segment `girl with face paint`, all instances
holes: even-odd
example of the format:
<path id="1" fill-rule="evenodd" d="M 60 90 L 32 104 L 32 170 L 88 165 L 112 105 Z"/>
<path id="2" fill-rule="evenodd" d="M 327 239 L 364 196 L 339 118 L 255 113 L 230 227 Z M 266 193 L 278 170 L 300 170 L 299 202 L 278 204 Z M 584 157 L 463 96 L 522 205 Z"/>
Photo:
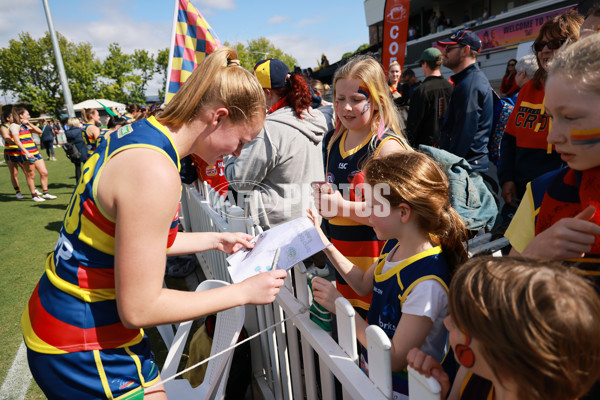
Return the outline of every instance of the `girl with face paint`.
<path id="1" fill-rule="evenodd" d="M 361 194 L 354 193 L 353 186 L 364 182 L 364 176 L 361 172 L 363 164 L 368 158 L 384 156 L 392 153 L 406 151 L 410 148 L 400 128 L 397 109 L 392 100 L 383 67 L 376 60 L 369 56 L 357 56 L 336 71 L 333 82 L 333 95 L 336 120 L 336 129 L 327 147 L 326 162 L 326 185 L 317 185 L 317 190 L 313 194 L 316 207 L 320 215 L 326 219 L 325 225 L 330 241 L 347 257 L 353 257 L 358 267 L 365 271 L 377 260 L 384 243 L 379 241 L 368 220 L 368 216 L 365 210 L 366 204 Z M 371 302 L 371 296 L 358 296 L 340 276 L 336 274 L 337 288 L 364 318 Z"/>
<path id="2" fill-rule="evenodd" d="M 551 172 L 533 181 L 528 185 L 525 197 L 505 235 L 510 241 L 513 247 L 511 254 L 522 254 L 529 257 L 562 260 L 578 263 L 584 274 L 598 281 L 600 266 L 600 116 L 600 61 L 593 52 L 600 51 L 600 36 L 592 35 L 559 52 L 550 66 L 546 83 L 546 109 L 552 123 L 547 142 L 554 146 L 568 167 Z"/>

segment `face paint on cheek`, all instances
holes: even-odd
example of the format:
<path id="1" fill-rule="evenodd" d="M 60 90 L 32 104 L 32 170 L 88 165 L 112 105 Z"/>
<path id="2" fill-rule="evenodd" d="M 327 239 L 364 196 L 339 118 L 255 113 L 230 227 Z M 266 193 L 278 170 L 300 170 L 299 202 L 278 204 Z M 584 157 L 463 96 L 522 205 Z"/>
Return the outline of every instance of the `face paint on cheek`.
<path id="1" fill-rule="evenodd" d="M 358 91 L 358 93 L 362 94 L 367 98 L 365 99 L 369 100 L 369 92 L 368 88 L 367 88 L 363 86 L 359 86 Z"/>
<path id="2" fill-rule="evenodd" d="M 363 115 L 369 111 L 370 107 L 370 102 L 367 102 L 364 106 L 362 112 L 361 110 L 361 115 Z"/>
<path id="3" fill-rule="evenodd" d="M 594 129 L 576 130 L 571 130 L 571 141 L 573 145 L 580 145 L 593 144 L 600 143 L 600 128 L 592 128 Z"/>

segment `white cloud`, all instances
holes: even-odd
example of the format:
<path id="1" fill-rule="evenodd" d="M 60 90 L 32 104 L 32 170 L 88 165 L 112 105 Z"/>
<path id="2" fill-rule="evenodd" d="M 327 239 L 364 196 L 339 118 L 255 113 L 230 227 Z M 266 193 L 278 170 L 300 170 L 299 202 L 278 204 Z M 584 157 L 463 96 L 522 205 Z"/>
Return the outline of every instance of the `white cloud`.
<path id="1" fill-rule="evenodd" d="M 305 26 L 310 25 L 325 23 L 325 22 L 327 18 L 323 16 L 316 16 L 312 18 L 306 18 L 299 21 L 295 24 L 295 27 L 298 28 Z"/>
<path id="2" fill-rule="evenodd" d="M 280 24 L 286 22 L 290 20 L 290 17 L 286 15 L 275 15 L 267 20 L 267 24 L 272 25 Z"/>
<path id="3" fill-rule="evenodd" d="M 199 9 L 206 7 L 207 8 L 212 8 L 230 10 L 236 9 L 236 6 L 234 0 L 199 0 L 197 6 L 197 7 L 204 15 L 204 11 Z"/>

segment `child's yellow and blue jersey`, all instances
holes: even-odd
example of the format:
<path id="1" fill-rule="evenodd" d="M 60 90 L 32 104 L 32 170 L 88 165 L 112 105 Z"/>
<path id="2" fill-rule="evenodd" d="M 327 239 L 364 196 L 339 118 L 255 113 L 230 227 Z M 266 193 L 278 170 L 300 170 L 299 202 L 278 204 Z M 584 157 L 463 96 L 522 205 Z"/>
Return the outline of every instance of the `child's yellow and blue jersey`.
<path id="1" fill-rule="evenodd" d="M 82 132 L 82 136 L 88 150 L 88 157 L 90 157 L 95 150 L 96 148 L 97 143 L 97 139 L 94 138 L 94 135 L 88 132 L 88 128 L 96 125 L 92 124 L 84 124 L 83 127 Z"/>
<path id="2" fill-rule="evenodd" d="M 19 138 L 21 143 L 30 154 L 33 158 L 40 153 L 39 152 L 33 140 L 32 135 L 28 128 L 24 125 L 20 125 Z"/>
<path id="3" fill-rule="evenodd" d="M 390 240 L 385 245 L 378 260 L 374 273 L 374 280 L 373 295 L 366 321 L 371 325 L 376 325 L 383 329 L 387 336 L 392 339 L 402 315 L 402 306 L 414 287 L 421 282 L 432 279 L 438 281 L 447 292 L 450 281 L 450 274 L 449 267 L 443 255 L 441 246 L 437 246 L 408 258 L 386 272 L 382 272 L 387 257 L 396 244 L 397 240 Z M 408 395 L 408 379 L 407 370 L 399 372 L 393 372 L 392 381 L 394 394 L 398 393 Z M 366 349 L 361 346 L 361 368 L 368 369 L 368 359 Z"/>
<path id="4" fill-rule="evenodd" d="M 114 271 L 115 220 L 104 211 L 98 202 L 97 183 L 107 162 L 118 153 L 131 148 L 149 148 L 164 154 L 179 169 L 179 157 L 167 130 L 152 117 L 121 128 L 105 138 L 98 149 L 83 166 L 82 175 L 69 204 L 55 249 L 47 258 L 44 273 L 33 293 L 21 320 L 22 329 L 26 345 L 35 352 L 49 354 L 60 354 L 92 350 L 120 348 L 137 344 L 143 339 L 143 330 L 126 328 L 119 319 L 116 302 Z M 173 244 L 177 233 L 178 211 L 172 222 L 168 236 L 167 249 Z"/>

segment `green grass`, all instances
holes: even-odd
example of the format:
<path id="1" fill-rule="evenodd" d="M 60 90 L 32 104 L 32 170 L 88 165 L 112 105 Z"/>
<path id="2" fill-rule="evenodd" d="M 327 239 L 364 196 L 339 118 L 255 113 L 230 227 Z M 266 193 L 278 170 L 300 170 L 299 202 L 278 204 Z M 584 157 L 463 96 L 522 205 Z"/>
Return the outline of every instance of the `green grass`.
<path id="1" fill-rule="evenodd" d="M 55 149 L 57 161 L 45 161 L 49 174 L 49 191 L 59 198 L 41 203 L 32 202 L 23 173 L 19 172 L 19 183 L 25 199 L 19 200 L 15 198 L 15 193 L 10 181 L 6 164 L 0 164 L 0 221 L 2 225 L 0 232 L 0 308 L 0 336 L 3 340 L 0 346 L 0 385 L 4 380 L 22 340 L 20 318 L 30 296 L 44 270 L 45 260 L 54 247 L 61 227 L 65 211 L 75 185 L 74 166 L 66 157 L 64 151 L 60 148 Z M 167 353 L 156 329 L 148 329 L 148 334 L 157 357 L 157 362 L 160 367 Z M 32 400 L 46 398 L 33 380 L 25 399 Z M 36 179 L 38 190 L 42 190 L 37 175 Z"/>

